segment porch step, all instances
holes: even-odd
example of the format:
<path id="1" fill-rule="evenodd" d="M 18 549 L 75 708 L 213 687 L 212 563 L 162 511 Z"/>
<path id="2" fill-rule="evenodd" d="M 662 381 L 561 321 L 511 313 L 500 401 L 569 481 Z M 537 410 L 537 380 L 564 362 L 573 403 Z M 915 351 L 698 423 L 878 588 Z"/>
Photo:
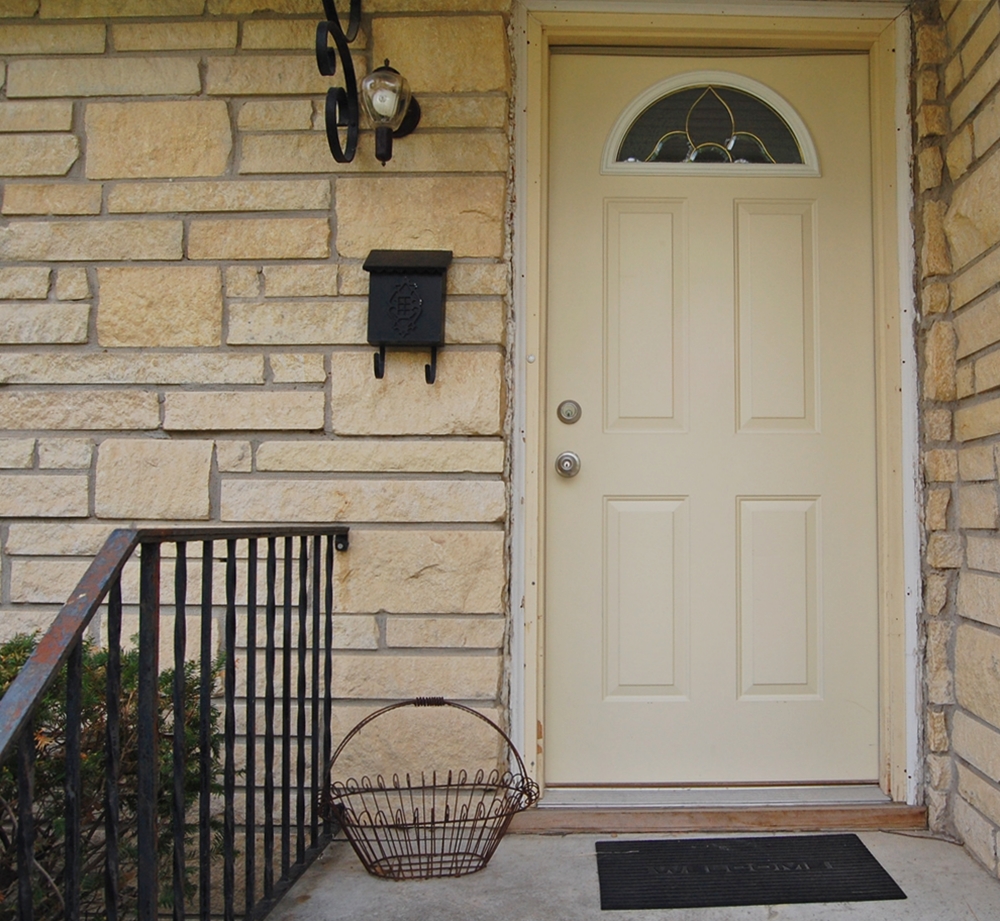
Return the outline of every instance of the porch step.
<path id="1" fill-rule="evenodd" d="M 626 808 L 591 807 L 575 808 L 533 808 L 514 816 L 509 829 L 510 833 L 537 834 L 600 833 L 773 832 L 779 831 L 796 832 L 844 830 L 918 830 L 927 828 L 927 807 L 895 803 L 875 804 L 859 804 L 729 807 L 680 807 Z"/>

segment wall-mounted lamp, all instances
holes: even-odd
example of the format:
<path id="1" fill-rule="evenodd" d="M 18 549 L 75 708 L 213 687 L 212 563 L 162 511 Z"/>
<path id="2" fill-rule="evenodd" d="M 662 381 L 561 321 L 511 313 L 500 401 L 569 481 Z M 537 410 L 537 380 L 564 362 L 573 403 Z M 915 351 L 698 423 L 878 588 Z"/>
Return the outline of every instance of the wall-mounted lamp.
<path id="1" fill-rule="evenodd" d="M 359 91 L 349 45 L 357 36 L 361 15 L 361 0 L 351 0 L 348 26 L 345 32 L 341 24 L 334 0 L 322 0 L 327 20 L 317 24 L 316 55 L 318 70 L 325 76 L 335 75 L 339 57 L 345 86 L 328 89 L 325 111 L 326 131 L 332 155 L 338 163 L 352 162 L 356 153 L 359 128 Z M 384 165 L 392 157 L 392 138 L 405 136 L 415 130 L 420 118 L 420 106 L 411 94 L 407 81 L 386 60 L 385 64 L 375 69 L 362 80 L 361 97 L 365 110 L 375 127 L 376 141 L 376 156 Z M 345 143 L 341 143 L 341 128 L 346 131 Z M 330 37 L 335 45 L 330 46 Z"/>

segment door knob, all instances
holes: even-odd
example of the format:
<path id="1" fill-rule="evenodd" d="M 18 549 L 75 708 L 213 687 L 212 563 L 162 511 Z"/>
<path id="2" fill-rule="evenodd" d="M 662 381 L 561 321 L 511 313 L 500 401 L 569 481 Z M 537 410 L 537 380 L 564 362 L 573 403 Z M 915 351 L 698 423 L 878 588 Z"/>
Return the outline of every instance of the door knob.
<path id="1" fill-rule="evenodd" d="M 576 476 L 579 472 L 581 467 L 581 462 L 579 456 L 573 452 L 562 452 L 556 459 L 555 464 L 556 470 L 559 475 L 567 478 Z"/>

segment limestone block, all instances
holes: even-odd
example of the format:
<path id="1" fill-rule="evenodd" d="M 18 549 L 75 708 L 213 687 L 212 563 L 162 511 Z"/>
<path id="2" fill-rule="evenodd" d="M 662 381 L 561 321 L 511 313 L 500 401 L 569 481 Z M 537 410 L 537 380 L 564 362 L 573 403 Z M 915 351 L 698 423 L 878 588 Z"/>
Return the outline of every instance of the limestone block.
<path id="1" fill-rule="evenodd" d="M 962 481 L 979 481 L 994 480 L 996 476 L 996 466 L 993 447 L 989 445 L 973 446 L 959 450 L 959 470 Z"/>
<path id="2" fill-rule="evenodd" d="M 159 426 L 159 405 L 156 393 L 141 391 L 59 391 L 29 392 L 0 390 L 0 429 L 19 430 L 127 430 L 154 429 Z"/>
<path id="3" fill-rule="evenodd" d="M 34 16 L 37 12 L 39 7 L 39 0 L 5 0 L 5 2 L 0 8 L 0 18 L 26 18 Z"/>
<path id="4" fill-rule="evenodd" d="M 398 248 L 450 249 L 456 257 L 498 257 L 502 256 L 506 184 L 505 177 L 445 177 L 338 178 L 336 193 L 338 221 L 337 248 L 341 255 L 365 259 L 372 248 Z M 373 214 L 384 215 L 380 221 L 370 220 Z M 399 202 L 407 202 L 407 208 L 399 208 Z"/>
<path id="5" fill-rule="evenodd" d="M 105 49 L 105 25 L 91 24 L 57 25 L 50 24 L 34 25 L 0 25 L 0 55 L 65 54 L 102 54 Z"/>
<path id="6" fill-rule="evenodd" d="M 265 297 L 298 297 L 321 296 L 332 297 L 338 293 L 338 264 L 333 264 L 311 265 L 305 264 L 265 266 L 263 270 Z"/>
<path id="7" fill-rule="evenodd" d="M 49 609 L 30 609 L 17 609 L 0 611 L 0 642 L 5 642 L 19 635 L 37 633 L 41 635 L 46 632 L 55 616 L 56 611 Z M 6 14 L 0 9 L 0 17 Z"/>
<path id="8" fill-rule="evenodd" d="M 101 518 L 144 519 L 207 519 L 209 515 L 209 483 L 213 446 L 212 441 L 182 441 L 143 439 L 108 439 L 101 444 L 98 451 L 95 493 L 95 514 Z"/>
<path id="9" fill-rule="evenodd" d="M 916 46 L 918 62 L 923 65 L 944 63 L 947 57 L 948 51 L 947 38 L 944 28 L 938 25 L 923 25 L 916 31 Z"/>
<path id="10" fill-rule="evenodd" d="M 952 267 L 944 225 L 947 203 L 942 201 L 930 201 L 925 203 L 923 211 L 924 234 L 921 253 L 922 277 L 949 274 Z"/>
<path id="11" fill-rule="evenodd" d="M 8 68 L 7 94 L 9 98 L 169 95 L 191 95 L 201 91 L 201 83 L 197 59 L 178 57 L 160 57 L 140 58 L 132 57 L 88 59 L 63 57 L 55 68 L 49 60 L 19 60 L 11 62 Z"/>
<path id="12" fill-rule="evenodd" d="M 48 294 L 50 279 L 50 269 L 43 267 L 15 266 L 0 266 L 0 298 L 7 299 L 45 299 Z"/>
<path id="13" fill-rule="evenodd" d="M 965 0 L 956 4 L 946 24 L 948 42 L 951 48 L 955 48 L 960 44 L 988 4 L 988 0 Z"/>
<path id="14" fill-rule="evenodd" d="M 491 727 L 472 716 L 451 708 L 401 708 L 384 715 L 352 739 L 334 766 L 334 779 L 383 775 L 389 779 L 396 773 L 403 779 L 408 772 L 415 780 L 423 772 L 429 779 L 435 770 L 440 778 L 463 769 L 473 775 L 480 769 L 487 773 L 497 767 L 499 759 L 507 757 L 506 746 Z M 332 732 L 335 742 L 344 738 L 353 726 L 370 712 L 374 706 L 334 707 Z M 480 707 L 479 711 L 496 722 L 501 718 L 497 711 Z M 356 657 L 363 662 L 371 657 Z"/>
<path id="15" fill-rule="evenodd" d="M 482 441 L 370 439 L 343 439 L 316 441 L 282 441 L 264 442 L 258 447 L 257 464 L 259 470 L 275 471 L 358 472 L 372 471 L 425 472 L 429 473 L 478 472 L 502 473 L 504 464 L 504 443 L 499 440 Z"/>
<path id="16" fill-rule="evenodd" d="M 478 344 L 504 344 L 506 336 L 505 311 L 503 303 L 499 300 L 487 301 L 461 301 L 453 300 L 448 303 L 446 313 L 446 342 L 451 343 Z"/>
<path id="17" fill-rule="evenodd" d="M 957 766 L 958 782 L 958 791 L 961 797 L 980 813 L 986 816 L 991 822 L 996 823 L 1000 822 L 1000 791 L 992 784 L 982 778 L 960 762 Z"/>
<path id="18" fill-rule="evenodd" d="M 225 273 L 225 279 L 226 295 L 230 297 L 259 297 L 261 281 L 259 271 L 256 266 L 237 265 L 227 267 Z"/>
<path id="19" fill-rule="evenodd" d="M 206 12 L 212 15 L 235 14 L 262 12 L 269 12 L 299 14 L 314 14 L 316 5 L 310 0 L 208 0 Z"/>
<path id="20" fill-rule="evenodd" d="M 956 599 L 959 614 L 963 617 L 991 625 L 1000 626 L 1000 580 L 993 576 L 978 572 L 963 571 L 960 575 Z M 994 548 L 983 544 L 983 539 L 970 536 L 970 551 L 969 566 L 973 569 L 987 568 L 992 565 Z"/>
<path id="21" fill-rule="evenodd" d="M 960 441 L 967 441 L 1000 433 L 1000 399 L 994 399 L 968 407 L 963 407 L 955 412 L 955 436 Z"/>
<path id="22" fill-rule="evenodd" d="M 993 286 L 1000 275 L 1000 248 L 986 255 L 971 267 L 962 269 L 951 282 L 952 307 L 957 310 Z"/>
<path id="23" fill-rule="evenodd" d="M 13 304 L 0 306 L 0 344 L 58 344 L 85 343 L 88 338 L 89 305 L 81 304 L 64 305 L 44 304 Z"/>
<path id="24" fill-rule="evenodd" d="M 941 183 L 943 162 L 940 149 L 936 146 L 922 149 L 918 155 L 918 178 L 920 191 L 925 191 L 938 187 Z M 949 157 L 949 170 L 951 170 L 951 161 Z M 950 172 L 954 179 L 955 173 Z"/>
<path id="25" fill-rule="evenodd" d="M 950 621 L 932 621 L 926 624 L 925 677 L 925 685 L 928 702 L 934 704 L 949 704 L 954 702 L 953 676 L 949 658 L 948 648 L 952 633 Z"/>
<path id="26" fill-rule="evenodd" d="M 0 136 L 0 176 L 61 176 L 67 173 L 80 154 L 79 140 L 73 134 L 11 134 Z"/>
<path id="27" fill-rule="evenodd" d="M 308 130 L 312 129 L 313 107 L 311 100 L 252 100 L 244 103 L 239 110 L 237 121 L 238 128 L 243 131 L 282 131 Z M 315 40 L 315 25 L 310 21 L 294 24 L 309 26 L 311 44 Z M 247 22 L 244 28 L 244 46 L 246 42 L 246 30 L 255 23 Z"/>
<path id="28" fill-rule="evenodd" d="M 48 560 L 22 559 L 15 560 L 11 566 L 11 601 L 15 603 L 38 603 L 63 604 L 73 591 L 86 571 L 88 560 Z"/>
<path id="29" fill-rule="evenodd" d="M 361 699 L 392 699 L 422 696 L 443 696 L 450 699 L 493 700 L 498 693 L 500 674 L 500 658 L 494 655 L 483 656 L 337 656 L 333 672 L 333 692 L 335 697 Z"/>
<path id="30" fill-rule="evenodd" d="M 956 710 L 954 717 L 952 740 L 954 749 L 957 754 L 974 767 L 995 781 L 1000 780 L 1000 733 L 965 714 L 960 710 Z"/>
<path id="31" fill-rule="evenodd" d="M 371 351 L 338 353 L 333 356 L 331 367 L 331 415 L 333 431 L 339 434 L 368 435 L 496 435 L 501 433 L 503 410 L 503 364 L 501 354 L 491 351 L 457 351 L 445 349 L 438 356 L 437 383 L 430 388 L 423 377 L 427 355 L 397 351 L 387 358 L 385 377 L 380 381 L 371 374 Z"/>
<path id="32" fill-rule="evenodd" d="M 989 9 L 972 34 L 961 51 L 961 56 L 965 72 L 970 73 L 975 67 L 985 52 L 1000 33 L 1000 9 L 993 4 Z"/>
<path id="33" fill-rule="evenodd" d="M 955 823 L 955 829 L 962 838 L 962 842 L 972 855 L 992 873 L 996 875 L 997 863 L 997 847 L 993 826 L 978 812 L 974 809 L 960 796 L 952 797 L 952 818 Z"/>
<path id="34" fill-rule="evenodd" d="M 948 595 L 948 578 L 947 573 L 931 572 L 926 575 L 925 580 L 924 598 L 925 610 L 928 616 L 936 616 L 941 613 L 947 603 Z"/>
<path id="35" fill-rule="evenodd" d="M 977 115 L 973 123 L 973 132 L 975 144 L 975 156 L 980 158 L 1000 137 L 1000 97 L 994 97 Z"/>
<path id="36" fill-rule="evenodd" d="M 964 71 L 962 65 L 961 57 L 957 55 L 945 66 L 945 93 L 950 96 L 961 83 L 964 79 Z"/>
<path id="37" fill-rule="evenodd" d="M 284 430 L 321 430 L 324 425 L 324 393 L 317 391 L 301 391 L 285 390 L 261 392 L 236 391 L 224 392 L 169 392 L 165 398 L 164 429 L 175 431 Z"/>
<path id="38" fill-rule="evenodd" d="M 956 95 L 951 104 L 951 112 L 953 124 L 957 125 L 966 119 L 970 114 L 1000 81 L 1000 47 L 996 47 L 981 64 L 978 69 Z"/>
<path id="39" fill-rule="evenodd" d="M 971 125 L 965 125 L 955 136 L 949 144 L 947 148 L 946 158 L 950 177 L 955 180 L 961 177 L 967 170 L 973 159 L 973 131 Z M 938 181 L 928 188 L 935 187 L 940 184 L 940 172 L 938 172 Z"/>
<path id="40" fill-rule="evenodd" d="M 0 228 L 0 259 L 15 261 L 127 261 L 177 260 L 182 257 L 182 222 L 175 220 L 125 220 L 117 221 L 30 221 L 12 222 L 6 227 Z"/>
<path id="41" fill-rule="evenodd" d="M 26 132 L 69 131 L 72 125 L 73 107 L 71 102 L 64 101 L 6 102 L 0 104 L 0 132 Z"/>
<path id="42" fill-rule="evenodd" d="M 925 517 L 925 527 L 930 531 L 942 531 L 948 529 L 947 513 L 951 495 L 950 489 L 930 489 L 927 494 Z"/>
<path id="43" fill-rule="evenodd" d="M 9 555 L 72 556 L 93 556 L 97 554 L 112 530 L 111 525 L 61 522 L 15 522 L 10 525 L 5 549 Z"/>
<path id="44" fill-rule="evenodd" d="M 116 51 L 159 51 L 236 48 L 238 23 L 234 21 L 172 22 L 168 24 L 150 23 L 116 23 L 111 27 Z"/>
<path id="45" fill-rule="evenodd" d="M 386 623 L 386 642 L 389 647 L 418 648 L 468 648 L 497 649 L 501 647 L 505 631 L 505 623 L 502 618 L 430 617 L 389 617 Z"/>
<path id="46" fill-rule="evenodd" d="M 326 180 L 300 180 L 238 181 L 168 182 L 116 185 L 108 195 L 108 210 L 112 213 L 261 211 L 284 210 L 294 211 L 313 210 L 328 210 L 331 203 L 330 183 Z"/>
<path id="47" fill-rule="evenodd" d="M 967 558 L 968 566 L 972 569 L 984 570 L 1000 574 L 1000 540 L 970 535 L 967 538 Z M 994 600 L 1000 600 L 999 596 Z"/>
<path id="48" fill-rule="evenodd" d="M 948 409 L 928 409 L 923 413 L 924 423 L 924 433 L 927 441 L 950 441 L 952 436 L 951 413 Z"/>
<path id="49" fill-rule="evenodd" d="M 422 130 L 394 145 L 392 159 L 384 169 L 386 173 L 398 172 L 405 173 L 420 172 L 437 173 L 460 172 L 506 172 L 511 152 L 506 137 L 499 131 L 486 131 L 474 133 L 435 132 Z M 333 162 L 325 133 L 314 132 L 304 133 L 289 133 L 252 134 L 244 137 L 239 169 L 241 174 L 276 173 L 320 173 L 335 168 L 338 175 L 359 172 L 383 172 L 383 167 L 374 155 L 374 147 L 370 144 L 360 144 L 355 159 L 347 165 Z"/>
<path id="50" fill-rule="evenodd" d="M 954 780 L 955 772 L 952 759 L 933 754 L 928 756 L 926 760 L 927 770 L 927 780 L 933 789 L 946 791 L 950 790 Z"/>
<path id="51" fill-rule="evenodd" d="M 503 612 L 505 583 L 504 538 L 502 531 L 408 531 L 374 530 L 352 527 L 351 536 L 352 551 L 339 559 L 335 571 L 336 582 L 335 603 L 337 610 L 358 613 L 490 614 Z"/>
<path id="52" fill-rule="evenodd" d="M 422 128 L 506 128 L 508 121 L 509 104 L 506 94 L 484 96 L 475 96 L 427 95 L 420 98 Z"/>
<path id="53" fill-rule="evenodd" d="M 152 3 L 148 0 L 41 0 L 40 18 L 64 19 L 69 18 L 141 17 L 165 16 L 197 16 L 203 13 L 206 0 L 158 0 Z"/>
<path id="54" fill-rule="evenodd" d="M 313 21 L 301 20 L 261 19 L 246 21 L 243 28 L 242 48 L 258 50 L 285 49 L 311 50 L 315 47 L 316 37 L 316 27 Z"/>
<path id="55" fill-rule="evenodd" d="M 937 314 L 947 312 L 950 306 L 950 292 L 947 284 L 940 282 L 932 282 L 924 287 L 922 294 L 922 310 L 925 315 Z"/>
<path id="56" fill-rule="evenodd" d="M 189 230 L 188 255 L 189 259 L 219 259 L 244 260 L 324 258 L 330 256 L 330 226 L 328 220 L 321 218 L 259 218 L 255 219 L 204 219 L 192 221 Z"/>
<path id="57" fill-rule="evenodd" d="M 453 17 L 395 17 L 374 19 L 372 25 L 373 60 L 391 59 L 394 67 L 407 76 L 414 93 L 457 93 L 503 91 L 509 89 L 511 79 L 507 38 L 503 17 L 496 15 Z M 427 54 L 427 48 L 448 49 L 447 53 Z"/>
<path id="58" fill-rule="evenodd" d="M 976 625 L 965 623 L 958 627 L 955 646 L 955 685 L 957 701 L 960 705 L 994 726 L 1000 725 L 1000 669 L 997 665 L 1000 660 L 1000 636 Z"/>
<path id="59" fill-rule="evenodd" d="M 289 353 L 272 353 L 269 358 L 274 383 L 324 382 L 327 376 L 323 354 L 313 353 L 295 354 Z"/>
<path id="60" fill-rule="evenodd" d="M 926 741 L 931 752 L 942 752 L 948 750 L 948 737 L 946 715 L 940 711 L 929 711 L 927 718 L 927 730 Z"/>
<path id="61" fill-rule="evenodd" d="M 7 215 L 75 215 L 100 214 L 102 199 L 102 187 L 99 183 L 89 184 L 48 183 L 36 184 L 24 183 L 20 184 L 8 184 L 4 190 L 3 213 Z"/>
<path id="62" fill-rule="evenodd" d="M 82 300 L 90 297 L 90 284 L 87 276 L 86 269 L 77 267 L 59 269 L 56 276 L 55 292 L 57 299 L 65 301 Z"/>
<path id="63" fill-rule="evenodd" d="M 367 304 L 361 301 L 338 300 L 332 301 L 275 302 L 230 304 L 228 343 L 241 345 L 260 344 L 298 345 L 313 344 L 358 344 L 366 341 Z"/>
<path id="64" fill-rule="evenodd" d="M 227 57 L 209 57 L 207 61 L 206 92 L 211 95 L 239 96 L 244 95 L 258 96 L 293 95 L 324 95 L 331 85 L 330 78 L 319 73 L 314 54 L 303 55 L 262 55 Z"/>
<path id="65" fill-rule="evenodd" d="M 232 138 L 227 107 L 223 101 L 165 101 L 161 102 L 92 103 L 87 106 L 86 117 L 87 154 L 86 175 L 90 179 L 216 176 L 225 172 L 232 147 Z"/>
<path id="66" fill-rule="evenodd" d="M 917 104 L 920 105 L 926 102 L 933 102 L 937 100 L 940 80 L 936 69 L 926 69 L 915 75 L 915 80 L 917 88 Z"/>
<path id="67" fill-rule="evenodd" d="M 323 480 L 301 479 L 249 480 L 222 480 L 222 521 L 277 521 L 300 522 L 335 521 L 495 522 L 503 519 L 506 508 L 504 483 L 497 481 L 442 480 Z M 255 428 L 266 428 L 258 423 Z"/>
<path id="68" fill-rule="evenodd" d="M 99 304 L 97 315 L 98 341 L 104 347 L 154 347 L 215 346 L 221 343 L 222 312 L 221 273 L 218 267 L 184 266 L 129 267 L 98 267 Z"/>
<path id="69" fill-rule="evenodd" d="M 962 266 L 995 244 L 1000 238 L 1000 216 L 992 205 L 1000 196 L 1000 156 L 988 160 L 969 175 L 955 190 L 944 224 L 955 265 Z"/>
<path id="70" fill-rule="evenodd" d="M 64 354 L 0 353 L 0 382 L 15 384 L 259 384 L 264 382 L 263 359 L 260 355 L 210 354 L 206 353 L 176 354 L 139 351 L 121 354 L 93 353 L 84 355 Z"/>
<path id="71" fill-rule="evenodd" d="M 987 529 L 997 528 L 998 509 L 996 483 L 961 486 L 958 493 L 958 528 Z"/>
<path id="72" fill-rule="evenodd" d="M 956 335 L 951 322 L 939 321 L 933 325 L 926 338 L 924 350 L 924 366 L 923 397 L 928 400 L 949 401 L 956 399 Z"/>
<path id="73" fill-rule="evenodd" d="M 954 482 L 957 478 L 958 471 L 957 452 L 946 449 L 936 449 L 924 452 L 925 481 L 930 482 Z"/>
<path id="74" fill-rule="evenodd" d="M 1000 387 L 1000 351 L 994 351 L 975 361 L 974 366 L 976 389 L 979 394 Z"/>
<path id="75" fill-rule="evenodd" d="M 959 313 L 955 320 L 955 328 L 957 335 L 957 357 L 962 358 L 1000 341 L 1000 291 L 979 303 Z"/>
<path id="76" fill-rule="evenodd" d="M 974 369 L 973 363 L 969 362 L 959 366 L 956 373 L 956 393 L 958 400 L 975 394 Z"/>
<path id="77" fill-rule="evenodd" d="M 929 535 L 927 545 L 927 565 L 942 569 L 953 569 L 961 567 L 963 559 L 961 535 L 955 533 L 943 532 L 936 532 Z"/>
<path id="78" fill-rule="evenodd" d="M 931 137 L 947 135 L 949 130 L 948 109 L 944 106 L 927 103 L 920 107 L 917 114 L 917 123 L 918 135 L 921 139 Z"/>
<path id="79" fill-rule="evenodd" d="M 221 440 L 215 442 L 217 466 L 220 472 L 252 472 L 252 447 L 250 443 L 245 441 Z"/>
<path id="80" fill-rule="evenodd" d="M 59 438 L 57 439 L 40 439 L 38 445 L 38 461 L 40 469 L 90 469 L 93 451 L 93 442 L 89 439 Z"/>
<path id="81" fill-rule="evenodd" d="M 372 617 L 338 615 L 334 619 L 334 649 L 348 649 L 371 650 L 377 649 L 379 644 L 379 631 L 377 621 Z"/>
<path id="82" fill-rule="evenodd" d="M 5 438 L 0 441 L 0 468 L 7 469 L 26 469 L 32 467 L 35 447 L 35 441 L 32 437 L 27 439 L 21 438 L 14 439 Z"/>
<path id="83" fill-rule="evenodd" d="M 87 476 L 41 475 L 21 475 L 12 474 L 0 476 L 0 515 L 7 517 L 85 517 L 89 514 L 88 507 L 89 480 Z"/>

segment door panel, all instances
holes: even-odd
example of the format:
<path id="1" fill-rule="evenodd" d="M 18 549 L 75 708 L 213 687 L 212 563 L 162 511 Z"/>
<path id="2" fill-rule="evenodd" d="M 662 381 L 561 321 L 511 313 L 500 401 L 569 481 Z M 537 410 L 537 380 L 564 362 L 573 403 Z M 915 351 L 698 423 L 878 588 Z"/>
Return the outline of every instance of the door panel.
<path id="1" fill-rule="evenodd" d="M 808 126 L 819 152 L 821 176 L 601 175 L 604 140 L 621 112 L 640 92 L 669 76 L 706 68 L 695 59 L 557 54 L 551 60 L 546 436 L 545 777 L 548 784 L 698 783 L 868 781 L 877 779 L 878 685 L 872 261 L 867 58 L 844 55 L 713 60 L 711 65 L 757 79 L 788 99 Z M 579 476 L 564 480 L 553 469 L 557 453 L 576 450 L 583 462 Z M 557 421 L 556 406 L 569 398 L 582 404 L 582 417 L 572 426 Z"/>

